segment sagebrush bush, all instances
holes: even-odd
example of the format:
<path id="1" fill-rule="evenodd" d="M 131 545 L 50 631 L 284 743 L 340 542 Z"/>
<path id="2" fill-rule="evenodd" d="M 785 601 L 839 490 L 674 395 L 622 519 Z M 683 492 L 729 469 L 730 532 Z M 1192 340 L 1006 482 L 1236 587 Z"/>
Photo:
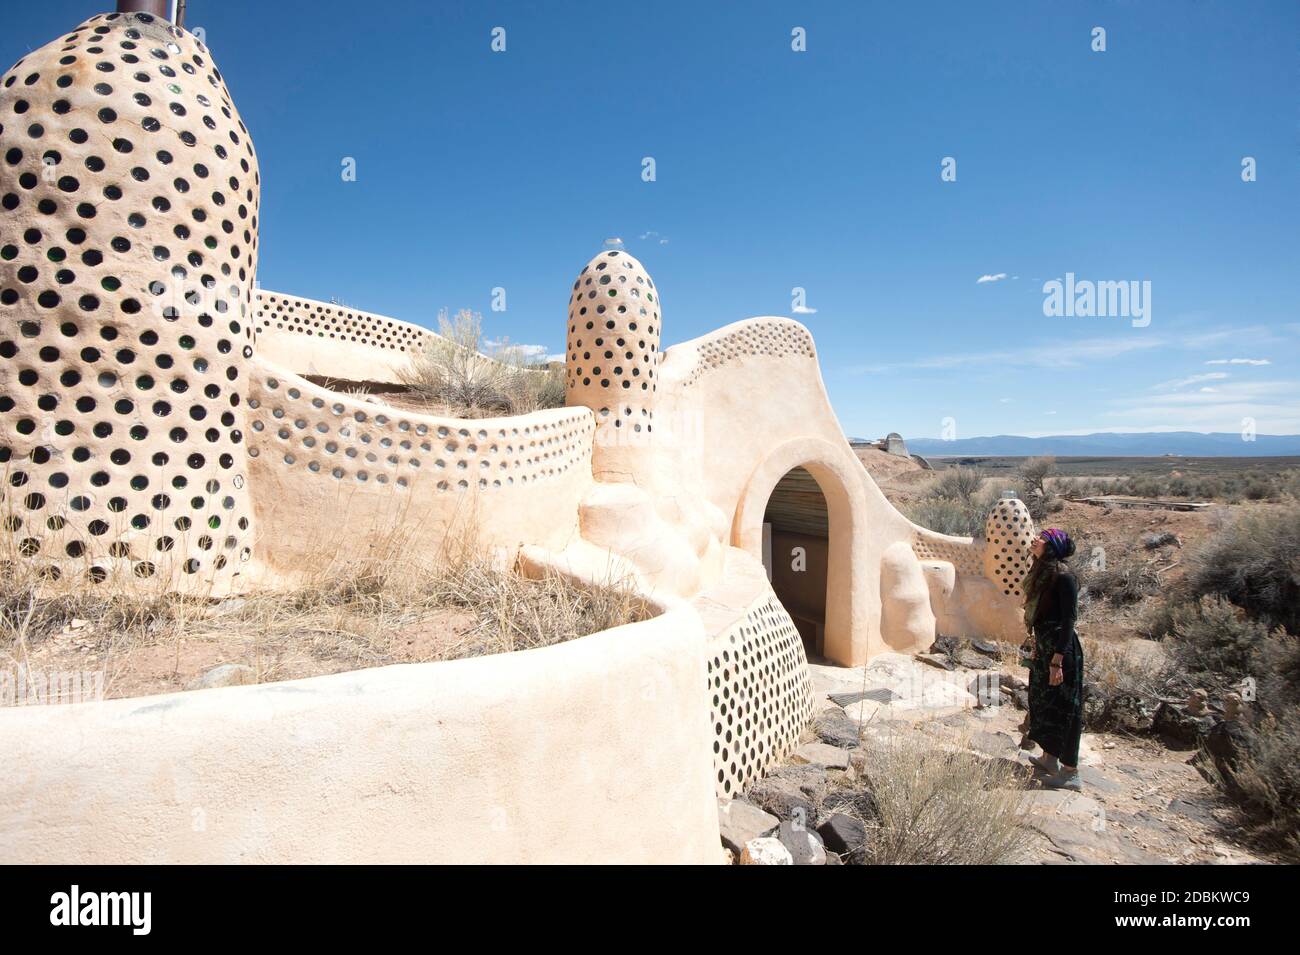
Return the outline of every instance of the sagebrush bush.
<path id="1" fill-rule="evenodd" d="M 524 350 L 505 342 L 488 345 L 483 340 L 480 314 L 463 309 L 449 319 L 444 308 L 439 314 L 439 334 L 431 337 L 423 349 L 411 355 L 408 365 L 399 371 L 399 378 L 409 390 L 437 406 L 439 411 L 459 417 L 477 417 L 526 413 L 544 408 L 564 406 L 564 370 L 530 367 Z"/>
<path id="2" fill-rule="evenodd" d="M 974 537 L 982 535 L 988 508 L 980 503 L 941 498 L 927 498 L 903 506 L 904 515 L 918 525 L 943 534 Z"/>
<path id="3" fill-rule="evenodd" d="M 1047 479 L 1054 475 L 1056 470 L 1056 462 L 1054 457 L 1032 457 L 1023 462 L 1019 469 L 1019 478 L 1026 492 L 1036 492 L 1044 496 L 1048 495 Z"/>
<path id="4" fill-rule="evenodd" d="M 1291 706 L 1274 715 L 1266 715 L 1258 725 L 1246 729 L 1246 743 L 1228 777 L 1214 769 L 1209 769 L 1210 778 L 1233 800 L 1236 809 L 1234 821 L 1241 831 L 1255 843 L 1276 851 L 1292 863 L 1300 862 L 1300 707 Z"/>
<path id="5" fill-rule="evenodd" d="M 1088 639 L 1084 646 L 1084 667 L 1085 685 L 1084 722 L 1087 729 L 1095 731 L 1116 729 L 1140 732 L 1150 727 L 1149 713 L 1143 710 L 1157 696 L 1167 674 L 1167 668 L 1158 656 L 1137 653 L 1122 644 Z"/>
<path id="6" fill-rule="evenodd" d="M 959 501 L 965 503 L 972 503 L 981 492 L 986 478 L 985 474 L 978 468 L 955 466 L 944 470 L 928 489 L 928 495 L 936 498 Z"/>
<path id="7" fill-rule="evenodd" d="M 1300 506 L 1289 506 L 1257 513 L 1250 513 L 1225 526 L 1191 556 L 1181 595 L 1193 600 L 1207 595 L 1224 598 L 1272 627 L 1280 626 L 1295 634 L 1300 634 Z"/>
<path id="8" fill-rule="evenodd" d="M 1176 603 L 1169 608 L 1168 621 L 1171 650 L 1181 673 L 1193 682 L 1214 685 L 1226 680 L 1236 682 L 1247 676 L 1256 676 L 1257 657 L 1271 636 L 1269 628 L 1222 598 L 1211 596 L 1192 602 Z"/>
<path id="9" fill-rule="evenodd" d="M 859 817 L 867 827 L 868 839 L 860 861 L 878 865 L 995 864 L 1015 861 L 1028 842 L 1026 793 L 1003 762 L 984 759 L 966 751 L 937 748 L 933 742 L 904 733 L 864 744 L 862 778 L 831 795 L 830 807 Z"/>
<path id="10" fill-rule="evenodd" d="M 1079 580 L 1081 589 L 1085 589 L 1094 597 L 1101 598 L 1115 606 L 1125 606 L 1137 603 L 1160 590 L 1161 581 L 1153 566 L 1139 557 L 1124 555 L 1099 566 L 1087 558 L 1071 560 L 1071 566 Z M 1083 545 L 1079 543 L 1079 551 L 1083 552 Z"/>

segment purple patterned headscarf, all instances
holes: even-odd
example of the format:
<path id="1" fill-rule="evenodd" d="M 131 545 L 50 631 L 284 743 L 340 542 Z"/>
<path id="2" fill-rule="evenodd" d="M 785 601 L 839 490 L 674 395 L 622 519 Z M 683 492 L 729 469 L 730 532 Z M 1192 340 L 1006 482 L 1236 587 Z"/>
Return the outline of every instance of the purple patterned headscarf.
<path id="1" fill-rule="evenodd" d="M 1058 560 L 1064 560 L 1073 554 L 1075 550 L 1074 543 L 1066 532 L 1058 528 L 1048 528 L 1039 535 L 1045 542 L 1054 557 Z"/>

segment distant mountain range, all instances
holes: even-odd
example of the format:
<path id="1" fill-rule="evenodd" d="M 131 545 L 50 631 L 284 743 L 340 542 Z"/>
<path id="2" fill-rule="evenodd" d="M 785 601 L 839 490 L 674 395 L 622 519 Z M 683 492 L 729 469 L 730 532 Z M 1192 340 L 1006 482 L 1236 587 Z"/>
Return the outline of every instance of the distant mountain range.
<path id="1" fill-rule="evenodd" d="M 1102 433 L 1083 435 L 1067 435 L 1036 437 L 1001 435 L 947 440 L 927 438 L 905 439 L 910 451 L 926 456 L 1105 456 L 1153 457 L 1171 455 L 1190 457 L 1252 457 L 1300 455 L 1300 435 L 1257 435 L 1253 441 L 1245 441 L 1239 433 L 1156 432 L 1132 433 Z"/>

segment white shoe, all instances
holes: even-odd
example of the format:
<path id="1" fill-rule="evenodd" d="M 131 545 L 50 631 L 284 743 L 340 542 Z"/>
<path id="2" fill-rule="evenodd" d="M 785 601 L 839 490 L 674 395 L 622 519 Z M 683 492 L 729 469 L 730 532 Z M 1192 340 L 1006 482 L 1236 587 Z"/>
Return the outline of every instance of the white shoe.
<path id="1" fill-rule="evenodd" d="M 1043 781 L 1043 785 L 1047 788 L 1077 792 L 1082 792 L 1082 782 L 1080 774 L 1077 768 L 1068 771 L 1063 768 Z"/>

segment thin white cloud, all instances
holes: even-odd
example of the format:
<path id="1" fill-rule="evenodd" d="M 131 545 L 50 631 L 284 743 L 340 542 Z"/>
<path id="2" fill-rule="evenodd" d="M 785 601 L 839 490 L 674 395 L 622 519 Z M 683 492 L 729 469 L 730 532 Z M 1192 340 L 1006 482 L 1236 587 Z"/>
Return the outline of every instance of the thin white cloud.
<path id="1" fill-rule="evenodd" d="M 792 307 L 792 314 L 814 314 L 818 311 L 816 308 L 812 308 L 805 305 L 800 305 Z"/>
<path id="2" fill-rule="evenodd" d="M 1219 381 L 1231 377 L 1227 372 L 1209 372 L 1190 376 L 1183 378 L 1168 381 L 1152 386 L 1152 390 L 1170 391 L 1209 381 Z"/>
<path id="3" fill-rule="evenodd" d="M 1254 419 L 1259 434 L 1292 434 L 1300 432 L 1300 382 L 1280 381 L 1264 382 L 1230 382 L 1208 391 L 1187 391 L 1112 400 L 1113 409 L 1105 413 L 1104 418 L 1136 421 L 1140 425 L 1132 430 L 1176 430 L 1234 432 L 1240 429 L 1244 418 Z"/>
<path id="4" fill-rule="evenodd" d="M 1168 341 L 1156 335 L 1129 335 L 1082 340 L 1063 345 L 1059 343 L 1006 350 L 943 355 L 902 362 L 852 367 L 848 371 L 856 373 L 877 373 L 896 370 L 944 370 L 978 366 L 996 368 L 1000 366 L 1052 368 L 1076 367 L 1095 361 L 1101 361 L 1151 349 L 1165 347 Z"/>
<path id="5" fill-rule="evenodd" d="M 625 245 L 621 237 L 609 237 L 603 243 L 606 248 L 621 248 Z"/>
<path id="6" fill-rule="evenodd" d="M 1003 273 L 989 274 L 984 274 L 977 279 L 977 284 L 982 284 L 1000 281 L 1009 277 L 1004 271 Z"/>
<path id="7" fill-rule="evenodd" d="M 1238 365 L 1261 366 L 1270 365 L 1271 361 L 1266 359 L 1231 358 L 1233 359 L 1217 359 L 1205 361 L 1206 365 Z"/>

